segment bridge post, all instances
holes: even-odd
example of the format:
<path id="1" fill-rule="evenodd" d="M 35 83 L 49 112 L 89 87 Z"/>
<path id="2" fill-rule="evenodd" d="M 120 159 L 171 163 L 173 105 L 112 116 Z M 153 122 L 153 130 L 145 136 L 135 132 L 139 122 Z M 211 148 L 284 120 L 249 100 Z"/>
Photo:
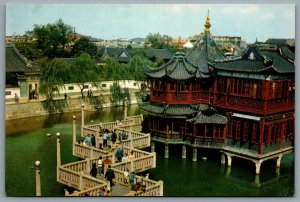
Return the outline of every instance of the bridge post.
<path id="1" fill-rule="evenodd" d="M 81 137 L 84 137 L 83 131 L 84 123 L 84 104 L 82 104 L 81 115 Z"/>
<path id="2" fill-rule="evenodd" d="M 163 182 L 164 181 L 160 180 L 158 182 L 160 185 L 159 196 L 163 196 Z"/>
<path id="3" fill-rule="evenodd" d="M 152 153 L 155 152 L 155 145 L 154 141 L 151 141 L 151 151 Z"/>
<path id="4" fill-rule="evenodd" d="M 186 147 L 184 143 L 182 146 L 182 158 L 185 159 L 186 159 Z"/>
<path id="5" fill-rule="evenodd" d="M 41 188 L 40 173 L 40 161 L 36 161 L 35 163 L 36 177 L 36 196 L 41 196 Z"/>
<path id="6" fill-rule="evenodd" d="M 83 173 L 82 172 L 78 173 L 80 174 L 79 184 L 78 189 L 81 190 L 82 190 L 83 180 Z"/>
<path id="7" fill-rule="evenodd" d="M 130 172 L 133 172 L 134 171 L 133 160 L 131 160 L 130 165 Z"/>
<path id="8" fill-rule="evenodd" d="M 86 174 L 89 174 L 90 172 L 90 158 L 86 158 L 87 163 L 86 164 Z"/>
<path id="9" fill-rule="evenodd" d="M 151 135 L 152 134 L 148 133 L 147 132 L 148 138 L 147 146 L 151 146 Z"/>
<path id="10" fill-rule="evenodd" d="M 224 153 L 221 153 L 221 164 L 225 164 L 226 163 L 226 159 L 224 158 L 226 158 Z"/>
<path id="11" fill-rule="evenodd" d="M 72 149 L 73 157 L 75 155 L 75 151 L 76 137 L 76 116 L 73 116 L 73 144 Z"/>
<path id="12" fill-rule="evenodd" d="M 61 159 L 60 144 L 60 134 L 59 132 L 56 134 L 57 138 L 57 181 L 59 181 L 59 166 L 61 166 Z"/>
<path id="13" fill-rule="evenodd" d="M 93 158 L 94 156 L 94 150 L 92 146 L 91 149 L 91 153 L 90 158 Z"/>
<path id="14" fill-rule="evenodd" d="M 152 152 L 154 158 L 153 159 L 153 164 L 152 168 L 156 168 L 156 152 Z"/>
<path id="15" fill-rule="evenodd" d="M 168 143 L 165 143 L 165 151 L 164 156 L 165 158 L 169 158 L 169 148 Z"/>
<path id="16" fill-rule="evenodd" d="M 193 150 L 192 161 L 196 162 L 197 160 L 197 148 L 195 143 L 192 147 L 193 147 Z"/>
<path id="17" fill-rule="evenodd" d="M 281 161 L 282 157 L 282 155 L 279 155 L 276 159 L 276 167 L 279 168 L 280 168 Z"/>

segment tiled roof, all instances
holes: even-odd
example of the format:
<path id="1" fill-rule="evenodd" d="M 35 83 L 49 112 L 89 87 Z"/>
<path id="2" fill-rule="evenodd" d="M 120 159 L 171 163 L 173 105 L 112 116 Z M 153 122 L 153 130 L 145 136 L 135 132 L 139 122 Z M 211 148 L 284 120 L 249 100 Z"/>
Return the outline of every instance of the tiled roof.
<path id="1" fill-rule="evenodd" d="M 104 48 L 100 48 L 99 53 L 100 51 L 101 58 L 100 56 L 100 60 L 104 60 L 108 57 L 113 57 L 117 59 L 118 61 L 123 62 L 127 62 L 130 60 L 128 59 L 134 51 L 135 50 L 131 47 L 126 48 L 116 47 L 106 47 Z M 153 49 L 143 48 L 139 48 L 140 51 L 143 51 L 148 58 L 162 58 L 166 60 L 171 59 L 173 54 L 166 49 Z M 125 57 L 120 57 L 124 51 L 127 56 L 128 56 L 127 58 Z"/>
<path id="2" fill-rule="evenodd" d="M 150 103 L 145 103 L 142 105 L 139 106 L 144 110 L 154 114 L 161 114 L 173 116 L 185 116 L 193 114 L 197 111 L 193 109 L 192 109 L 190 105 L 166 105 Z"/>
<path id="3" fill-rule="evenodd" d="M 288 58 L 292 60 L 295 60 L 295 54 L 286 46 L 282 46 L 284 47 L 281 47 L 282 54 Z"/>
<path id="4" fill-rule="evenodd" d="M 241 57 L 240 59 L 217 62 L 214 63 L 214 67 L 218 70 L 224 70 L 238 72 L 242 72 L 261 73 L 267 71 L 274 71 L 278 73 L 294 73 L 295 69 L 294 65 L 290 62 L 283 58 L 278 52 L 274 51 L 261 51 L 256 44 L 249 46 L 247 50 Z"/>
<path id="5" fill-rule="evenodd" d="M 227 124 L 227 119 L 226 117 L 222 115 L 217 113 L 217 112 L 214 108 L 210 107 L 209 108 L 203 111 L 198 112 L 198 114 L 193 118 L 188 119 L 185 121 L 195 124 L 223 124 L 223 125 Z"/>
<path id="6" fill-rule="evenodd" d="M 6 46 L 6 72 L 19 72 L 17 73 L 24 72 L 33 72 L 38 71 L 37 66 L 34 65 L 34 66 L 28 64 L 27 62 L 13 45 L 8 45 L 10 46 Z"/>
<path id="7" fill-rule="evenodd" d="M 185 80 L 193 78 L 207 78 L 210 76 L 210 72 L 208 71 L 201 72 L 201 69 L 199 68 L 195 65 L 190 62 L 186 57 L 179 53 L 177 53 L 168 63 L 158 68 L 151 68 L 149 67 L 145 68 L 145 74 L 150 77 L 153 78 L 160 78 L 167 77 L 176 80 Z"/>
<path id="8" fill-rule="evenodd" d="M 269 38 L 271 39 L 267 39 L 265 42 L 265 43 L 270 44 L 274 44 L 280 47 L 290 44 L 290 43 L 289 41 L 293 39 L 283 39 Z"/>
<path id="9" fill-rule="evenodd" d="M 281 56 L 278 52 L 270 51 L 262 51 L 264 55 L 265 55 L 269 58 L 272 58 L 273 64 L 273 68 L 279 73 L 293 73 L 295 72 L 295 68 L 294 64 L 288 61 Z"/>

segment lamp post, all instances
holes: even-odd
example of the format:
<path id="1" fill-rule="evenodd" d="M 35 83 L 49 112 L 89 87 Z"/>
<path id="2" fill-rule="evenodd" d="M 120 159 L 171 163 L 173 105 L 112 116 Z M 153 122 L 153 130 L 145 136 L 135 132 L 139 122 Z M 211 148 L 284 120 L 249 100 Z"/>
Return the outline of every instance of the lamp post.
<path id="1" fill-rule="evenodd" d="M 127 117 L 128 103 L 128 98 L 126 97 L 125 96 L 124 107 L 125 105 L 124 110 L 124 121 Z"/>
<path id="2" fill-rule="evenodd" d="M 41 196 L 41 188 L 40 173 L 40 161 L 36 161 L 35 163 L 36 177 L 36 196 Z"/>

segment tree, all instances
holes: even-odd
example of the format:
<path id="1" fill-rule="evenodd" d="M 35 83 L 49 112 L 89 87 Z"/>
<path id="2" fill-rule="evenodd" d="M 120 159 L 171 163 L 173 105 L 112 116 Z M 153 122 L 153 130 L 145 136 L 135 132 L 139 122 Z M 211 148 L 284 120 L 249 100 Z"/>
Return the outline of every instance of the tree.
<path id="1" fill-rule="evenodd" d="M 172 40 L 173 39 L 169 36 L 165 36 L 163 37 L 158 33 L 153 33 L 155 34 L 149 33 L 146 37 L 147 42 L 150 43 L 152 48 L 162 49 L 166 49 L 170 51 L 171 53 L 175 53 L 177 49 L 176 47 L 171 44 Z"/>
<path id="2" fill-rule="evenodd" d="M 143 66 L 148 62 L 146 62 L 148 59 L 139 55 L 135 55 L 131 57 L 130 60 L 128 64 L 130 72 L 132 76 L 135 80 L 145 80 L 145 75 L 143 70 Z"/>
<path id="3" fill-rule="evenodd" d="M 72 31 L 72 27 L 69 25 L 64 24 L 62 20 L 60 19 L 55 23 L 51 24 L 49 23 L 46 25 L 39 25 L 35 24 L 34 29 L 30 32 L 27 33 L 31 34 L 36 40 L 36 48 L 42 51 L 43 51 L 44 56 L 51 58 L 64 56 L 65 54 L 65 48 L 67 43 L 70 42 L 71 38 Z"/>
<path id="4" fill-rule="evenodd" d="M 125 99 L 126 97 L 129 101 L 130 99 L 130 93 L 128 88 L 124 88 L 122 91 L 122 89 L 117 80 L 116 83 L 115 81 L 111 87 L 110 85 L 111 98 L 111 102 L 114 103 L 119 103 L 121 101 L 125 101 Z"/>
<path id="5" fill-rule="evenodd" d="M 26 34 L 22 36 L 22 40 L 16 40 L 14 43 L 15 46 L 21 54 L 31 61 L 32 61 L 42 56 L 43 55 L 42 51 L 40 51 L 37 49 L 36 48 L 37 44 L 35 40 L 34 40 L 32 36 Z"/>
<path id="6" fill-rule="evenodd" d="M 96 45 L 91 42 L 88 38 L 84 37 L 82 37 L 78 41 L 77 40 L 73 46 L 72 51 L 72 55 L 75 56 L 79 56 L 83 53 L 88 53 L 92 58 L 96 58 L 98 54 L 98 49 Z"/>
<path id="7" fill-rule="evenodd" d="M 105 64 L 101 74 L 101 76 L 103 79 L 104 80 L 115 80 L 130 79 L 131 77 L 129 70 L 129 68 L 127 64 L 121 64 L 114 58 L 107 58 L 105 62 Z"/>
<path id="8" fill-rule="evenodd" d="M 83 92 L 84 87 L 87 82 L 91 82 L 95 85 L 97 85 L 96 82 L 100 81 L 99 76 L 99 70 L 94 59 L 91 58 L 89 54 L 85 53 L 84 53 L 79 56 L 76 58 L 74 63 L 71 67 L 70 72 L 71 81 L 77 84 L 79 87 L 81 91 L 82 98 L 84 97 Z"/>
<path id="9" fill-rule="evenodd" d="M 60 59 L 56 58 L 49 61 L 46 61 L 42 64 L 41 69 L 41 76 L 40 93 L 44 94 L 48 100 L 53 98 L 53 92 L 56 91 L 59 93 L 59 89 L 63 88 L 64 84 L 65 81 L 69 79 L 68 77 L 69 73 L 69 66 L 65 63 L 63 59 Z"/>

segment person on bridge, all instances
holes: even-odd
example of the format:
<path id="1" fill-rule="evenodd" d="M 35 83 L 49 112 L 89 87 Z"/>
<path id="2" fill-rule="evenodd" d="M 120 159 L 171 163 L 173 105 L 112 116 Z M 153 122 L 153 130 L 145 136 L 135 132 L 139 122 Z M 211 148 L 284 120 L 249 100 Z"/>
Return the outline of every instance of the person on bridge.
<path id="1" fill-rule="evenodd" d="M 123 147 L 120 146 L 117 148 L 116 155 L 118 162 L 122 162 L 123 154 Z"/>
<path id="2" fill-rule="evenodd" d="M 112 186 L 115 184 L 113 184 L 113 180 L 115 177 L 114 171 L 111 169 L 111 165 L 109 165 L 107 170 L 105 174 L 105 178 L 110 182 L 110 187 L 112 190 Z"/>
<path id="3" fill-rule="evenodd" d="M 124 130 L 123 131 L 121 136 L 122 138 L 122 140 L 126 140 L 127 138 L 127 136 Z"/>
<path id="4" fill-rule="evenodd" d="M 135 157 L 133 153 L 133 151 L 131 151 L 128 158 L 129 161 L 133 160 Z"/>
<path id="5" fill-rule="evenodd" d="M 105 130 L 105 131 L 103 135 L 103 147 L 107 147 L 108 135 L 108 130 Z"/>
<path id="6" fill-rule="evenodd" d="M 136 175 L 135 171 L 132 171 L 129 175 L 129 180 L 131 187 L 131 189 L 134 184 L 134 180 Z"/>
<path id="7" fill-rule="evenodd" d="M 112 144 L 114 145 L 117 139 L 117 137 L 116 130 L 114 130 L 111 136 Z"/>
<path id="8" fill-rule="evenodd" d="M 124 182 L 126 186 L 129 186 L 129 169 L 127 168 L 124 172 Z"/>
<path id="9" fill-rule="evenodd" d="M 92 168 L 90 172 L 91 176 L 95 177 L 96 178 L 98 171 L 95 163 L 93 163 L 92 166 Z"/>
<path id="10" fill-rule="evenodd" d="M 91 137 L 91 144 L 94 148 L 96 145 L 96 140 L 94 134 L 92 134 Z"/>
<path id="11" fill-rule="evenodd" d="M 100 156 L 98 160 L 98 174 L 101 176 L 103 173 L 103 165 L 102 156 Z"/>
<path id="12" fill-rule="evenodd" d="M 90 134 L 87 134 L 86 138 L 85 139 L 85 143 L 89 146 L 91 147 L 92 145 L 91 141 L 91 137 Z"/>

